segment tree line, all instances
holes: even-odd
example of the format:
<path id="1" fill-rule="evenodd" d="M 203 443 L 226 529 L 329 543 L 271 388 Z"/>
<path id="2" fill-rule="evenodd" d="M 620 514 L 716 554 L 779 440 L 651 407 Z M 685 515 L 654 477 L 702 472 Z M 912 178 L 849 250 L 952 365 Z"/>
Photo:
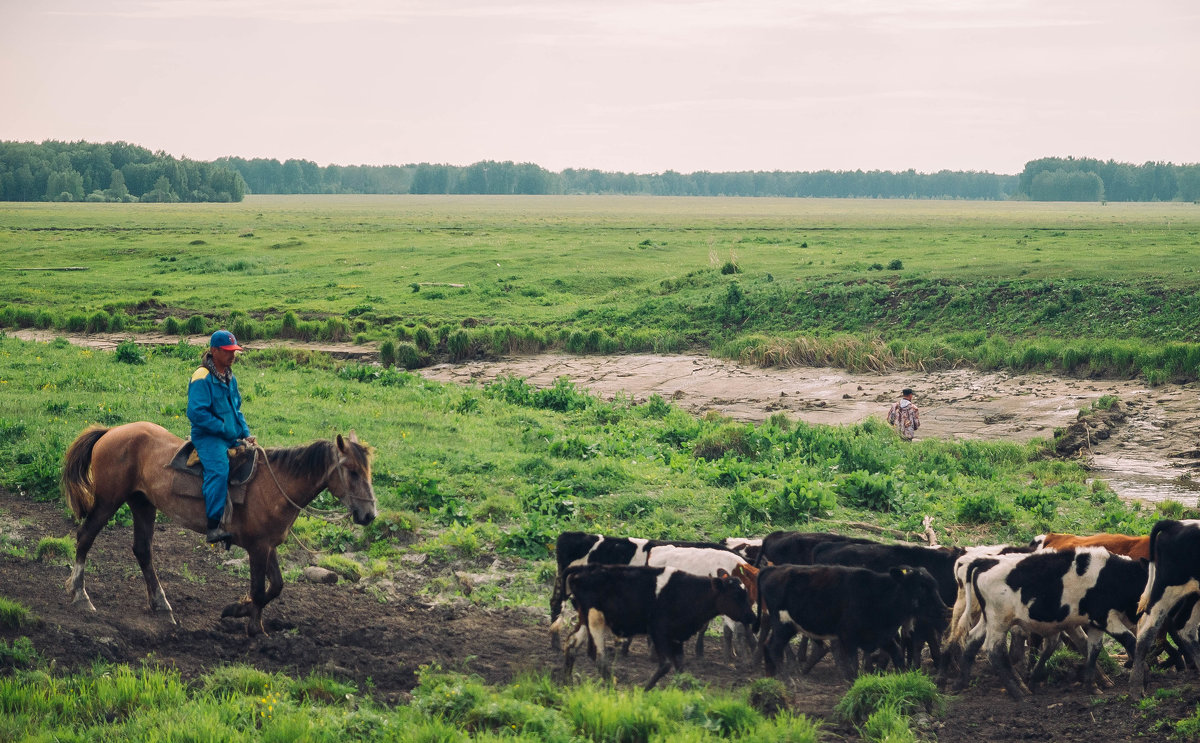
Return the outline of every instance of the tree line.
<path id="1" fill-rule="evenodd" d="M 1200 164 L 1175 165 L 1163 162 L 1149 162 L 1139 165 L 1087 158 L 1073 158 L 1047 157 L 1028 162 L 1018 178 L 1017 196 L 1037 200 L 1068 201 L 1200 201 Z"/>
<path id="2" fill-rule="evenodd" d="M 638 174 L 569 168 L 556 173 L 531 163 L 486 160 L 465 166 L 437 164 L 321 166 L 309 160 L 224 157 L 211 163 L 177 158 L 124 143 L 0 142 L 0 201 L 241 201 L 245 194 L 613 194 L 633 195 L 952 199 L 992 200 L 1017 199 L 1068 201 L 1200 201 L 1200 166 L 1153 162 L 1138 165 L 1093 159 L 1048 157 L 1029 161 L 1020 175 L 944 170 L 933 173 L 907 171 L 749 171 Z"/>
<path id="3" fill-rule="evenodd" d="M 223 165 L 186 159 L 177 159 L 163 152 L 152 152 L 145 148 L 123 142 L 108 143 L 66 142 L 48 140 L 40 143 L 0 141 L 0 201 L 190 202 L 235 202 L 243 200 L 247 185 L 237 170 Z"/>

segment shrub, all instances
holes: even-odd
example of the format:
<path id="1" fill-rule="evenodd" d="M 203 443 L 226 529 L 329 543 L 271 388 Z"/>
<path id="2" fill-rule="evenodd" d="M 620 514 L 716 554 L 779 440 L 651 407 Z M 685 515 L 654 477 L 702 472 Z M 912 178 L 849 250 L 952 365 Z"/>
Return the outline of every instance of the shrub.
<path id="1" fill-rule="evenodd" d="M 447 349 L 453 361 L 458 362 L 467 358 L 470 354 L 471 346 L 469 334 L 464 330 L 456 330 L 447 337 Z"/>
<path id="2" fill-rule="evenodd" d="M 75 545 L 73 540 L 65 537 L 59 538 L 48 537 L 40 540 L 35 550 L 35 559 L 40 562 L 47 558 L 68 558 L 72 557 L 74 553 Z"/>
<path id="3" fill-rule="evenodd" d="M 764 442 L 752 425 L 744 424 L 730 423 L 721 426 L 715 430 L 702 434 L 696 442 L 692 452 L 694 457 L 711 461 L 719 459 L 729 454 L 750 459 L 756 457 Z"/>
<path id="4" fill-rule="evenodd" d="M 388 368 L 396 365 L 396 343 L 390 339 L 382 341 L 380 348 L 380 361 L 383 367 Z"/>
<path id="5" fill-rule="evenodd" d="M 10 629 L 17 629 L 24 625 L 32 624 L 36 619 L 32 612 L 22 604 L 0 596 L 0 627 Z"/>
<path id="6" fill-rule="evenodd" d="M 930 678 L 919 671 L 909 671 L 902 673 L 862 675 L 856 680 L 851 688 L 835 707 L 834 712 L 840 718 L 855 724 L 862 724 L 873 714 L 883 708 L 890 707 L 902 715 L 909 715 L 923 711 L 930 714 L 940 713 L 944 703 L 934 683 Z"/>
<path id="7" fill-rule="evenodd" d="M 895 478 L 882 474 L 872 474 L 860 469 L 847 475 L 839 485 L 838 492 L 849 505 L 881 512 L 896 511 L 899 492 Z"/>
<path id="8" fill-rule="evenodd" d="M 956 518 L 961 523 L 984 524 L 998 522 L 1002 523 L 1010 520 L 1011 514 L 999 501 L 994 494 L 986 493 L 984 494 L 969 494 L 961 497 L 956 511 Z"/>
<path id="9" fill-rule="evenodd" d="M 344 579 L 350 582 L 357 582 L 361 577 L 361 567 L 358 563 L 344 555 L 335 554 L 333 555 L 325 555 L 318 560 L 318 566 L 331 571 L 337 574 Z"/>
<path id="10" fill-rule="evenodd" d="M 70 332 L 83 332 L 88 325 L 88 317 L 80 313 L 72 313 L 66 318 L 65 325 L 65 329 Z"/>
<path id="11" fill-rule="evenodd" d="M 162 329 L 165 334 L 177 335 L 182 331 L 182 326 L 178 319 L 172 316 L 168 316 L 163 322 Z"/>
<path id="12" fill-rule="evenodd" d="M 85 332 L 92 333 L 106 332 L 109 328 L 110 316 L 105 310 L 97 310 L 88 320 L 85 328 Z"/>
<path id="13" fill-rule="evenodd" d="M 903 269 L 903 262 L 898 259 L 894 259 L 888 263 L 887 268 L 888 270 L 892 270 L 894 271 Z"/>
<path id="14" fill-rule="evenodd" d="M 197 335 L 206 333 L 208 326 L 208 321 L 203 315 L 191 315 L 184 325 L 184 329 L 188 334 Z"/>
<path id="15" fill-rule="evenodd" d="M 401 342 L 396 344 L 396 364 L 408 370 L 418 368 L 424 365 L 424 358 L 416 345 L 406 342 Z"/>
<path id="16" fill-rule="evenodd" d="M 144 354 L 138 345 L 133 340 L 126 340 L 119 343 L 115 350 L 115 361 L 127 364 L 143 364 L 147 362 Z"/>
<path id="17" fill-rule="evenodd" d="M 751 682 L 747 690 L 748 703 L 761 714 L 768 717 L 774 717 L 781 712 L 787 711 L 789 707 L 787 686 L 776 678 L 759 678 Z"/>
<path id="18" fill-rule="evenodd" d="M 429 351 L 432 345 L 432 336 L 428 327 L 422 325 L 417 327 L 413 334 L 413 338 L 417 348 L 423 351 Z"/>

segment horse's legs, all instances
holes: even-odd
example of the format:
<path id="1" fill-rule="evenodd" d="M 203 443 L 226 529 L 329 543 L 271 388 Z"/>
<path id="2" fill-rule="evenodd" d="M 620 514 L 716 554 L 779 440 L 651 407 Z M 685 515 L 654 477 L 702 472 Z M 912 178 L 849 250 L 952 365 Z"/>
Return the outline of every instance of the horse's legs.
<path id="1" fill-rule="evenodd" d="M 84 572 L 87 556 L 99 532 L 114 514 L 120 504 L 97 499 L 92 509 L 79 527 L 76 536 L 77 541 L 75 563 L 66 584 L 67 589 L 72 595 L 73 604 L 89 611 L 96 611 L 84 587 Z"/>
<path id="2" fill-rule="evenodd" d="M 271 548 L 267 559 L 266 568 L 267 587 L 263 603 L 264 606 L 280 595 L 283 587 L 283 579 L 281 570 L 279 565 L 277 552 L 276 548 Z"/>
<path id="3" fill-rule="evenodd" d="M 133 551 L 142 571 L 147 587 L 150 609 L 155 612 L 165 612 L 172 624 L 176 623 L 170 605 L 160 584 L 152 562 L 152 543 L 157 509 L 144 495 L 137 493 L 128 501 L 134 522 L 134 538 Z"/>
<path id="4" fill-rule="evenodd" d="M 274 552 L 273 548 L 263 548 L 255 546 L 247 550 L 250 573 L 250 594 L 238 602 L 228 605 L 222 612 L 222 617 L 247 617 L 247 635 L 254 636 L 265 633 L 261 620 L 262 609 L 268 599 L 265 587 L 267 572 L 271 570 L 273 579 L 275 574 L 279 574 L 278 584 L 281 591 L 282 579 L 276 558 L 270 566 Z"/>

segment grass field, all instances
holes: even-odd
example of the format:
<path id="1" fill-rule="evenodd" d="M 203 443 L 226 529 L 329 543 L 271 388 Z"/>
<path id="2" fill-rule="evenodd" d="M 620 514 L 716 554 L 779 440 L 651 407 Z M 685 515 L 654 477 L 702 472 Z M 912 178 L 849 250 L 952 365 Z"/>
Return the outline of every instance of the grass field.
<path id="1" fill-rule="evenodd" d="M 816 343 L 834 362 L 847 342 L 887 350 L 885 363 L 957 363 L 1117 374 L 1194 375 L 1200 351 L 1191 347 L 1200 332 L 1199 272 L 1200 209 L 1193 204 L 1063 204 L 1059 203 L 613 197 L 263 197 L 228 205 L 7 204 L 0 212 L 0 271 L 6 278 L 0 302 L 0 325 L 50 327 L 69 331 L 166 329 L 204 332 L 228 324 L 247 339 L 284 336 L 414 344 L 412 367 L 442 353 L 455 358 L 551 348 L 588 352 L 701 349 L 768 362 L 789 360 L 796 339 Z"/>
<path id="2" fill-rule="evenodd" d="M 696 347 L 784 362 L 841 351 L 840 364 L 949 362 L 956 355 L 974 363 L 1130 373 L 1195 374 L 1197 210 L 1196 206 L 631 198 L 254 197 L 235 205 L 6 204 L 0 211 L 0 323 L 76 331 L 231 325 L 243 336 L 346 336 L 410 346 L 425 357 L 558 348 L 595 352 Z M 1161 513 L 1123 502 L 1074 462 L 1053 459 L 1045 443 L 902 442 L 878 419 L 847 427 L 808 426 L 778 414 L 759 426 L 685 414 L 658 397 L 641 404 L 593 399 L 565 382 L 541 391 L 513 378 L 474 388 L 438 384 L 395 369 L 336 361 L 323 354 L 270 349 L 247 352 L 236 368 L 253 432 L 268 446 L 295 445 L 352 429 L 373 446 L 380 516 L 367 530 L 303 515 L 295 531 L 330 566 L 372 578 L 409 569 L 403 558 L 417 552 L 445 574 L 486 554 L 505 554 L 521 567 L 464 597 L 454 580 L 431 580 L 425 592 L 485 606 L 545 605 L 554 569 L 548 546 L 560 531 L 575 528 L 640 536 L 711 539 L 791 528 L 849 531 L 856 522 L 912 534 L 929 515 L 944 543 L 1021 542 L 1041 531 L 1145 533 Z M 176 679 L 120 667 L 64 677 L 36 660 L 36 647 L 0 646 L 0 738 L 122 739 L 155 731 L 161 739 L 262 739 L 329 738 L 430 740 L 495 737 L 616 740 L 592 720 L 651 719 L 655 732 L 673 739 L 814 740 L 819 735 L 807 719 L 764 718 L 740 696 L 559 687 L 544 678 L 486 690 L 469 678 L 430 671 L 409 705 L 383 710 L 308 703 L 301 683 L 343 690 L 332 680 L 272 678 L 251 669 L 226 669 L 187 689 Z M 21 497 L 55 500 L 63 452 L 85 426 L 151 420 L 186 436 L 185 387 L 198 353 L 186 345 L 92 351 L 65 342 L 30 343 L 0 334 L 0 485 Z M 1165 503 L 1161 515 L 1195 516 L 1178 503 Z M 438 708 L 451 691 L 471 704 Z M 733 732 L 711 727 L 723 719 L 741 720 Z"/>

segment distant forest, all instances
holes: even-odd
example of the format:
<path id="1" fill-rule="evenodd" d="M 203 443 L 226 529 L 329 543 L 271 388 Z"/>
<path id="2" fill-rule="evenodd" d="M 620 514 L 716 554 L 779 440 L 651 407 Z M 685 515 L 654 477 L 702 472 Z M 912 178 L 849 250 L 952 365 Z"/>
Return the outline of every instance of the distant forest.
<path id="1" fill-rule="evenodd" d="M 0 142 L 0 201 L 176 202 L 234 202 L 243 200 L 247 185 L 235 169 L 223 165 L 176 158 L 169 155 L 122 142 L 99 144 L 76 142 L 45 141 L 39 144 L 27 142 Z"/>
<path id="2" fill-rule="evenodd" d="M 269 194 L 626 194 L 631 195 L 953 199 L 988 200 L 1023 199 L 1046 201 L 1200 201 L 1200 166 L 1153 162 L 1137 165 L 1085 158 L 1043 158 L 1029 162 L 1019 176 L 972 171 L 821 171 L 809 172 L 757 171 L 636 174 L 572 168 L 556 173 L 530 163 L 485 161 L 466 166 L 437 164 L 322 166 L 310 161 L 228 157 L 209 163 L 174 157 L 123 142 L 99 144 L 48 142 L 0 142 L 0 201 L 241 201 L 246 193 Z"/>

